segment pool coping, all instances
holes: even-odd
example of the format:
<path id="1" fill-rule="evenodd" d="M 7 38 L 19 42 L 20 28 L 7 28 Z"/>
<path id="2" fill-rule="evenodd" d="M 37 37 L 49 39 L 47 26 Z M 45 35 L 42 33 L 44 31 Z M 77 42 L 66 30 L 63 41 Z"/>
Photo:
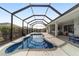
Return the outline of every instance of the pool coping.
<path id="1" fill-rule="evenodd" d="M 13 41 L 3 45 L 3 46 L 0 47 L 0 55 L 5 55 L 5 51 L 8 47 L 12 45 L 20 42 L 26 37 L 30 36 L 30 34 L 27 35 L 22 37 L 21 37 Z"/>
<path id="2" fill-rule="evenodd" d="M 18 43 L 24 40 L 24 38 L 29 37 L 30 35 L 33 34 L 33 33 L 31 33 L 25 36 L 21 37 L 0 47 L 0 55 L 12 55 L 12 53 L 9 54 L 5 54 L 5 51 L 8 47 L 14 44 Z M 37 50 L 38 51 L 38 50 L 55 50 L 56 47 L 53 47 L 53 48 L 46 48 L 46 49 L 42 49 L 41 47 L 40 49 L 35 49 L 34 48 L 30 50 L 35 50 L 36 51 Z M 28 52 L 30 48 L 27 48 L 26 50 L 28 49 Z M 13 52 L 13 53 L 17 52 L 17 50 Z M 50 41 L 47 40 L 46 41 L 50 42 L 52 44 Z M 54 46 L 56 45 L 53 42 Z M 25 50 L 25 49 L 22 49 L 22 50 Z M 35 33 L 34 33 L 35 34 Z M 46 39 L 46 38 L 45 38 Z"/>

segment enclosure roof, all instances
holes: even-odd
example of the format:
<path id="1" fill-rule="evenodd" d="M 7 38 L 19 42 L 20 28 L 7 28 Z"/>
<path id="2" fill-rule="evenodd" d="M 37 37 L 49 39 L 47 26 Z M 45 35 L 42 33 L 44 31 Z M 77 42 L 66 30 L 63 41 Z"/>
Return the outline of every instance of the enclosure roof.
<path id="1" fill-rule="evenodd" d="M 27 22 L 28 23 L 32 21 L 34 21 L 37 19 L 43 20 L 45 22 L 46 20 L 47 24 L 54 20 L 58 17 L 62 16 L 65 12 L 69 11 L 70 13 L 69 9 L 71 9 L 74 5 L 75 7 L 76 3 L 46 3 L 48 4 L 40 3 L 36 4 L 24 3 L 8 3 L 10 4 L 5 3 L 1 3 L 0 5 L 0 9 L 1 7 L 9 11 L 9 13 L 13 14 L 14 15 L 18 18 L 22 20 Z M 42 22 L 37 20 L 38 22 L 42 23 Z M 45 23 L 44 22 L 44 24 L 45 24 Z"/>

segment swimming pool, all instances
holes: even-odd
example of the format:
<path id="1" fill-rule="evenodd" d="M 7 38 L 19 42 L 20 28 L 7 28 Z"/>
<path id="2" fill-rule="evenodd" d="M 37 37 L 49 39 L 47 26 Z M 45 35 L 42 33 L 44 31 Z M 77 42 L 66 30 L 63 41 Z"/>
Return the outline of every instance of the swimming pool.
<path id="1" fill-rule="evenodd" d="M 24 38 L 22 41 L 12 45 L 13 46 L 8 47 L 5 51 L 5 53 L 10 53 L 16 50 L 17 49 L 28 49 L 26 48 L 35 49 L 40 49 L 53 48 L 55 47 L 55 45 L 50 43 L 51 42 L 46 41 L 44 37 L 41 33 L 33 33 L 35 34 L 31 34 L 30 36 Z"/>

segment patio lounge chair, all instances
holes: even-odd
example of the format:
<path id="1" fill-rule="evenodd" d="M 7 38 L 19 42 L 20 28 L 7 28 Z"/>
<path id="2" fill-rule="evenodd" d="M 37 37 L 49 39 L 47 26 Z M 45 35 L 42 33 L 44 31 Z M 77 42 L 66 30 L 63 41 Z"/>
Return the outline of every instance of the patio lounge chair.
<path id="1" fill-rule="evenodd" d="M 69 41 L 73 41 L 75 39 L 74 34 L 70 33 L 69 34 Z"/>
<path id="2" fill-rule="evenodd" d="M 79 37 L 74 35 L 74 34 L 69 33 L 69 41 L 72 41 L 74 43 L 79 43 Z"/>
<path id="3" fill-rule="evenodd" d="M 76 38 L 72 41 L 75 43 L 79 43 L 79 37 L 77 36 L 74 37 Z"/>

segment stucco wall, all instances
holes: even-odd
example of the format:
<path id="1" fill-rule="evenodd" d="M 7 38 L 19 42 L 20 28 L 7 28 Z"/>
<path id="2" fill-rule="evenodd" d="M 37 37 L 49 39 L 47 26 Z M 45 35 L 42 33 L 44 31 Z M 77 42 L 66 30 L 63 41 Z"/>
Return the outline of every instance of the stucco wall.
<path id="1" fill-rule="evenodd" d="M 74 23 L 74 34 L 79 36 L 79 17 L 77 18 L 75 18 Z"/>

